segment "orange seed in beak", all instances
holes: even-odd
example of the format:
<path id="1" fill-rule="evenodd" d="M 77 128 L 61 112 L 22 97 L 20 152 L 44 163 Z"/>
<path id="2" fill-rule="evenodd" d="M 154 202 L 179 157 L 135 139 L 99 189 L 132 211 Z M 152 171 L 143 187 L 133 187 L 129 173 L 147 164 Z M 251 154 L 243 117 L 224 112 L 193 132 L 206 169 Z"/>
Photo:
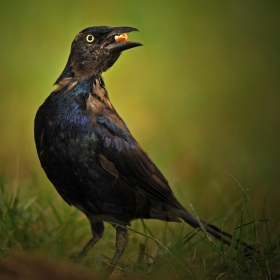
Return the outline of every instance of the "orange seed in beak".
<path id="1" fill-rule="evenodd" d="M 116 42 L 123 42 L 127 41 L 128 36 L 124 33 L 124 34 L 117 35 L 114 37 Z"/>

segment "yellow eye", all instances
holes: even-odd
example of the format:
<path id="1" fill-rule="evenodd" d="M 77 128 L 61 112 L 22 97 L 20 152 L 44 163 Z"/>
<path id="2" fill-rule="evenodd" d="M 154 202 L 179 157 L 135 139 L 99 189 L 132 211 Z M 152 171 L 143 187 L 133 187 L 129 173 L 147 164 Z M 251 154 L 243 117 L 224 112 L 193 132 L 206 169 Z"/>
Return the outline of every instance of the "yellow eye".
<path id="1" fill-rule="evenodd" d="M 94 40 L 94 36 L 92 35 L 87 35 L 86 40 L 88 41 L 86 42 L 92 43 Z"/>

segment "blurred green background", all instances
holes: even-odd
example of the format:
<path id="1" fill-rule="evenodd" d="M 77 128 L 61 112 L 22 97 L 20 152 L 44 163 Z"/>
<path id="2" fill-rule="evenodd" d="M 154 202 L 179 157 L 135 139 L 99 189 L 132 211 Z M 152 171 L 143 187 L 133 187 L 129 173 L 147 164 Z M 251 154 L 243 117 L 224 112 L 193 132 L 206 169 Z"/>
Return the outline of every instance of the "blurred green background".
<path id="1" fill-rule="evenodd" d="M 54 88 L 52 85 L 64 68 L 68 57 L 71 43 L 75 35 L 84 28 L 97 25 L 127 25 L 139 28 L 142 32 L 130 34 L 129 39 L 143 42 L 145 46 L 125 52 L 113 68 L 104 74 L 106 85 L 112 102 L 129 127 L 135 137 L 154 160 L 166 176 L 180 201 L 187 207 L 191 203 L 207 218 L 218 215 L 217 204 L 228 212 L 236 201 L 243 197 L 243 193 L 227 173 L 232 174 L 244 188 L 251 186 L 250 196 L 256 209 L 264 209 L 269 216 L 279 219 L 280 146 L 280 1 L 274 1 L 133 1 L 129 0 L 87 1 L 69 1 L 32 1 L 2 2 L 0 12 L 1 47 L 0 120 L 0 173 L 13 180 L 20 173 L 20 184 L 28 182 L 34 173 L 47 188 L 52 188 L 41 168 L 36 154 L 33 136 L 33 122 L 36 110 Z"/>

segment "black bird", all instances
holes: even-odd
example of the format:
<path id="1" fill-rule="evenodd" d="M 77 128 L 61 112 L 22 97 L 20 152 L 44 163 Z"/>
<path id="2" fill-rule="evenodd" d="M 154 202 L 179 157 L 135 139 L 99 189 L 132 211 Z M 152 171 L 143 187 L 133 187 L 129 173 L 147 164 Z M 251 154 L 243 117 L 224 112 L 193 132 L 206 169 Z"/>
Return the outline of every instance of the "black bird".
<path id="1" fill-rule="evenodd" d="M 76 36 L 72 44 L 70 54 L 65 68 L 55 83 L 57 87 L 39 108 L 35 118 L 35 139 L 38 155 L 42 166 L 47 176 L 62 197 L 69 205 L 73 205 L 84 213 L 90 221 L 93 236 L 76 259 L 78 262 L 98 240 L 102 237 L 104 229 L 103 221 L 108 222 L 114 225 L 116 229 L 116 251 L 105 277 L 109 277 L 122 254 L 128 242 L 128 230 L 122 226 L 130 225 L 132 220 L 143 218 L 147 219 L 151 218 L 167 221 L 178 221 L 182 219 L 194 228 L 200 227 L 200 223 L 176 199 L 166 179 L 157 167 L 135 139 L 124 122 L 111 103 L 101 74 L 112 66 L 119 57 L 122 51 L 142 45 L 141 43 L 128 41 L 126 33 L 139 30 L 132 27 L 115 27 L 101 26 L 84 29 Z M 206 224 L 201 221 L 206 231 L 226 244 L 231 245 L 231 236 L 212 225 Z"/>

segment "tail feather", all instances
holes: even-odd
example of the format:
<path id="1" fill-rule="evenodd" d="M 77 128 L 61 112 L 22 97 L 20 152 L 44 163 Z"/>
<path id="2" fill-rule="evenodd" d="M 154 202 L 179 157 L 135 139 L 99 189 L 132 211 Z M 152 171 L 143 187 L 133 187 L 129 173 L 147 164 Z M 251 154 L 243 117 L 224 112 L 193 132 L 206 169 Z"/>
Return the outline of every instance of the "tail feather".
<path id="1" fill-rule="evenodd" d="M 225 244 L 230 245 L 232 244 L 232 235 L 221 230 L 217 227 L 211 224 L 208 224 L 201 220 L 199 220 L 191 214 L 185 210 L 184 210 L 179 209 L 178 213 L 181 219 L 182 219 L 187 223 L 194 228 L 198 228 L 201 227 L 201 223 L 202 224 L 205 230 L 210 234 Z M 248 256 L 253 249 L 254 248 L 249 245 L 244 243 L 237 239 L 236 242 L 238 244 L 242 243 L 245 245 L 245 249 L 244 253 Z"/>
<path id="2" fill-rule="evenodd" d="M 187 223 L 194 228 L 200 228 L 202 223 L 205 230 L 210 234 L 219 240 L 228 245 L 232 245 L 231 244 L 232 235 L 229 234 L 221 230 L 215 226 L 210 224 L 206 224 L 204 221 L 196 219 L 193 215 L 186 211 L 180 210 L 179 211 L 180 217 Z"/>

